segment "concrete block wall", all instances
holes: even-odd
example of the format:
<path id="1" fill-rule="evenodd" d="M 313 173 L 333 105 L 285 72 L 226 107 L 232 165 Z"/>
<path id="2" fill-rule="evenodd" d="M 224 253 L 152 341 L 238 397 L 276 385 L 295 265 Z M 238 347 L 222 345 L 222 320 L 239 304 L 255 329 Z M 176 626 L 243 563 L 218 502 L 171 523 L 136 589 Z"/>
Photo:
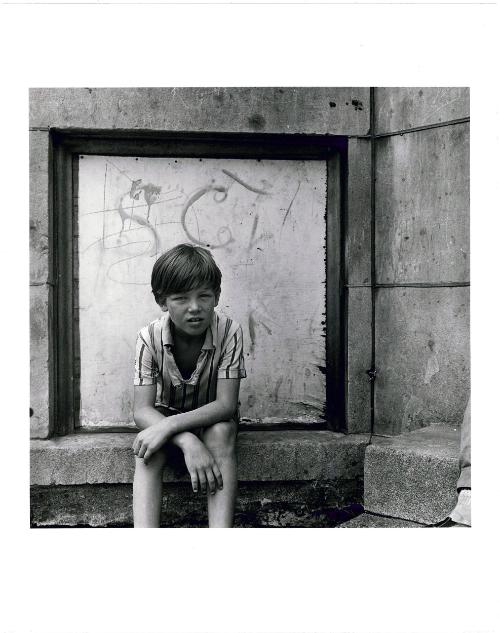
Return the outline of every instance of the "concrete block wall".
<path id="1" fill-rule="evenodd" d="M 376 222 L 375 251 L 377 284 L 384 285 L 375 290 L 375 334 L 377 377 L 375 384 L 375 430 L 380 433 L 397 434 L 438 422 L 459 426 L 468 399 L 470 374 L 469 333 L 469 122 L 461 120 L 469 117 L 469 92 L 467 88 L 380 88 L 375 91 L 375 133 L 380 136 L 376 141 L 376 173 L 375 196 Z M 414 130 L 404 135 L 394 134 L 405 130 Z"/>
<path id="2" fill-rule="evenodd" d="M 345 257 L 346 267 L 347 339 L 347 390 L 346 415 L 348 432 L 353 433 L 369 432 L 371 424 L 371 389 L 366 372 L 371 366 L 372 313 L 371 308 L 371 178 L 371 141 L 367 138 L 350 138 L 348 148 L 347 211 L 345 221 Z"/>
<path id="3" fill-rule="evenodd" d="M 50 201 L 50 129 L 136 132 L 146 131 L 255 133 L 339 135 L 352 136 L 352 148 L 350 186 L 356 215 L 369 213 L 369 181 L 366 169 L 369 152 L 367 140 L 357 142 L 356 137 L 367 135 L 370 126 L 369 88 L 108 88 L 37 88 L 30 91 L 30 139 L 31 173 L 30 189 L 31 235 L 31 286 L 32 293 L 31 316 L 32 341 L 31 346 L 31 437 L 41 439 L 50 437 L 52 431 L 49 419 L 49 326 L 51 281 L 48 277 L 49 254 L 47 247 Z M 353 381 L 354 400 L 364 389 L 359 405 L 351 405 L 348 412 L 354 429 L 366 426 L 367 413 L 366 404 L 369 393 L 357 374 Z M 351 258 L 353 271 L 359 267 L 366 269 L 365 247 L 358 237 L 358 222 L 351 223 Z M 364 366 L 364 360 L 353 347 L 352 356 L 358 360 L 350 367 Z M 354 275 L 360 277 L 366 274 L 360 271 Z"/>
<path id="4" fill-rule="evenodd" d="M 48 437 L 52 431 L 49 413 L 49 305 L 51 297 L 51 281 L 49 277 L 49 221 L 50 187 L 50 140 L 48 131 L 32 130 L 30 134 L 30 254 L 30 333 L 31 345 L 30 380 L 31 436 L 41 438 Z"/>
<path id="5" fill-rule="evenodd" d="M 51 199 L 50 129 L 200 132 L 222 132 L 337 135 L 349 136 L 346 229 L 346 272 L 348 312 L 346 416 L 349 432 L 367 432 L 370 427 L 370 387 L 365 374 L 371 363 L 371 317 L 372 281 L 385 286 L 375 289 L 376 338 L 375 431 L 396 434 L 438 421 L 458 425 L 468 396 L 469 374 L 468 302 L 469 261 L 468 232 L 469 169 L 468 165 L 469 123 L 446 124 L 469 116 L 469 94 L 466 88 L 380 88 L 375 90 L 375 133 L 385 135 L 376 139 L 376 280 L 371 279 L 371 193 L 370 92 L 368 88 L 232 88 L 51 89 L 45 88 L 30 90 L 30 222 L 31 326 L 31 437 L 44 439 L 51 435 L 49 408 L 49 323 L 52 286 L 49 276 L 49 214 Z"/>
<path id="6" fill-rule="evenodd" d="M 236 511 L 236 527 L 331 527 L 362 510 L 363 476 L 363 456 L 368 440 L 366 435 L 346 435 L 324 431 L 280 431 L 242 431 L 238 437 L 238 471 L 240 486 Z M 134 433 L 87 433 L 46 440 L 31 440 L 31 526 L 86 526 L 99 527 L 132 525 L 132 487 L 134 460 L 131 449 Z M 182 459 L 174 459 L 164 471 L 164 509 L 162 513 L 162 525 L 173 527 L 195 527 L 207 525 L 205 500 L 197 495 L 193 495 Z"/>
<path id="7" fill-rule="evenodd" d="M 60 128 L 194 132 L 250 132 L 288 134 L 364 135 L 369 130 L 369 88 L 121 88 L 42 88 L 30 90 L 30 128 Z"/>

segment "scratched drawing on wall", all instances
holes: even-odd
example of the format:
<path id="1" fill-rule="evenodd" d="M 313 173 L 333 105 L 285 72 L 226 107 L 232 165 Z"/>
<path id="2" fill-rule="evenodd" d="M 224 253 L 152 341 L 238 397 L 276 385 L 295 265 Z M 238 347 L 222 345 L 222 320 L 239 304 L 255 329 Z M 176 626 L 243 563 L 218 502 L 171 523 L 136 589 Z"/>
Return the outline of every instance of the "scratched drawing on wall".
<path id="1" fill-rule="evenodd" d="M 138 329 L 161 314 L 148 287 L 153 263 L 162 252 L 181 242 L 199 244 L 211 250 L 223 273 L 221 298 L 217 309 L 238 321 L 243 327 L 248 378 L 241 382 L 241 416 L 257 421 L 275 418 L 311 421 L 322 415 L 325 398 L 325 341 L 324 336 L 326 163 L 310 161 L 80 156 L 78 179 L 78 267 L 81 374 L 81 423 L 85 425 L 132 425 L 132 384 L 135 338 Z"/>

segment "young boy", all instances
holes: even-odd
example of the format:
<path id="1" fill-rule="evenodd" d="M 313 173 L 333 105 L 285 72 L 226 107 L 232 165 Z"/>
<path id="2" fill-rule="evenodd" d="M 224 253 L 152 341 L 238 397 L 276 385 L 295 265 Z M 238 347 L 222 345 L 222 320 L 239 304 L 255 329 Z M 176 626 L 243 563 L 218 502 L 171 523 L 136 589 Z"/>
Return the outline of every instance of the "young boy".
<path id="1" fill-rule="evenodd" d="M 140 330 L 137 340 L 134 385 L 134 420 L 140 430 L 133 444 L 136 464 L 133 491 L 134 527 L 159 527 L 162 495 L 162 476 L 168 453 L 167 444 L 181 448 L 194 491 L 208 492 L 208 513 L 209 527 L 232 527 L 237 486 L 236 459 L 236 438 L 238 422 L 238 400 L 240 379 L 246 376 L 244 364 L 242 329 L 236 322 L 214 311 L 220 296 L 221 273 L 209 251 L 197 246 L 181 244 L 164 253 L 154 264 L 151 280 L 152 289 L 156 302 L 166 314 Z"/>

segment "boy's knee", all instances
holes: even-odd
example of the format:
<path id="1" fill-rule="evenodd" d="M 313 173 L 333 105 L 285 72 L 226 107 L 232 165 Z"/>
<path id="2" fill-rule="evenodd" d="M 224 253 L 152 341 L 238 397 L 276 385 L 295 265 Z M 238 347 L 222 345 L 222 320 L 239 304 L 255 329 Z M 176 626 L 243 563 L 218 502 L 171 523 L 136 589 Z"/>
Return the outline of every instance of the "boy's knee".
<path id="1" fill-rule="evenodd" d="M 147 472 L 161 474 L 166 463 L 166 455 L 165 451 L 160 449 L 151 456 L 146 464 L 143 458 L 135 457 L 135 462 L 136 470 L 140 469 Z"/>
<path id="2" fill-rule="evenodd" d="M 228 421 L 223 421 L 215 424 L 205 430 L 203 438 L 207 448 L 215 454 L 220 456 L 233 455 L 236 447 L 237 423 L 232 420 Z"/>

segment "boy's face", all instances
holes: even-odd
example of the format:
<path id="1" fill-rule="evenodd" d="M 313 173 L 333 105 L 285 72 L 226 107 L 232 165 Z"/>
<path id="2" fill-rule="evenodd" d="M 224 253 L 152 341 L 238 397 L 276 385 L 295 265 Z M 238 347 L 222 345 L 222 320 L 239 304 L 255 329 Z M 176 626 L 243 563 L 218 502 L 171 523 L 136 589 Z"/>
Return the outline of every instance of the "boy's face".
<path id="1" fill-rule="evenodd" d="M 207 286 L 203 286 L 193 290 L 167 295 L 166 302 L 162 309 L 169 312 L 170 317 L 174 324 L 176 329 L 189 336 L 200 336 L 206 331 L 210 324 L 212 319 L 214 309 L 218 302 L 220 293 Z"/>

